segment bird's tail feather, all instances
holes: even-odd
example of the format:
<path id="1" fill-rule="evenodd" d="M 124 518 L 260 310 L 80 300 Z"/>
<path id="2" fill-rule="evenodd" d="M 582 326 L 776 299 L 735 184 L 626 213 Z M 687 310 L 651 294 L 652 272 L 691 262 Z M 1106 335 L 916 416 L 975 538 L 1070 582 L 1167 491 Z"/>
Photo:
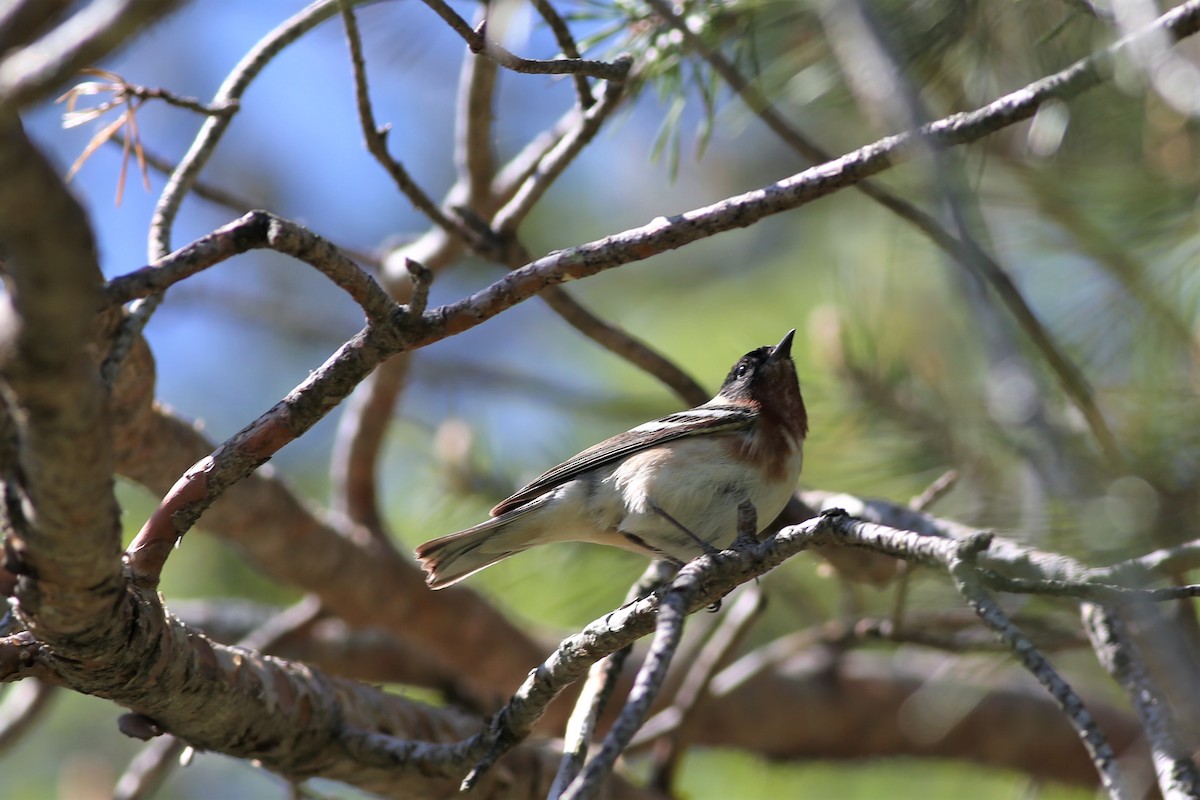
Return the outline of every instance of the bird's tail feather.
<path id="1" fill-rule="evenodd" d="M 426 583 L 433 589 L 440 589 L 451 585 L 509 556 L 523 551 L 539 543 L 531 538 L 525 526 L 513 524 L 540 503 L 536 501 L 467 529 L 429 541 L 416 548 L 416 556 L 426 573 Z"/>

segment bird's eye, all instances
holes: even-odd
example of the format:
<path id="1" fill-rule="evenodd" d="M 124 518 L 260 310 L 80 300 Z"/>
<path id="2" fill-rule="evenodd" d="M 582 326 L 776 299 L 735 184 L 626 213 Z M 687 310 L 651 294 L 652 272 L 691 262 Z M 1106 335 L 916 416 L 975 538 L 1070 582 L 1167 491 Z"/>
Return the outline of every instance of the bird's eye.
<path id="1" fill-rule="evenodd" d="M 736 372 L 736 377 L 739 378 L 745 377 L 749 371 L 749 365 L 745 363 L 742 363 L 738 365 Z"/>

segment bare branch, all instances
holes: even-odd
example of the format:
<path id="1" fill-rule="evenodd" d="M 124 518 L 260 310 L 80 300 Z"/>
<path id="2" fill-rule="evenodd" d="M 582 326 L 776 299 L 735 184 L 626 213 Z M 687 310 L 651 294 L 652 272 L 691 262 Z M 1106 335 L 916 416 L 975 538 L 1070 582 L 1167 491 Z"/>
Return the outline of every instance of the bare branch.
<path id="1" fill-rule="evenodd" d="M 189 746 L 178 738 L 168 734 L 158 736 L 139 752 L 119 779 L 114 791 L 114 800 L 139 800 L 152 794 L 166 779 L 184 755 Z M 269 653 L 279 641 L 303 629 L 310 627 L 324 612 L 320 602 L 314 595 L 308 595 L 294 605 L 272 616 L 250 631 L 237 643 L 237 647 Z"/>
<path id="2" fill-rule="evenodd" d="M 959 591 L 983 621 L 1008 644 L 1013 654 L 1022 664 L 1051 694 L 1077 731 L 1097 768 L 1103 786 L 1114 800 L 1131 797 L 1119 772 L 1116 755 L 1103 733 L 1076 693 L 1033 644 L 1012 622 L 985 590 L 973 567 L 974 556 L 990 545 L 990 535 L 982 534 L 977 537 L 961 542 L 946 565 Z"/>
<path id="3" fill-rule="evenodd" d="M 620 756 L 645 720 L 666 679 L 670 664 L 680 644 L 691 599 L 700 589 L 695 572 L 690 565 L 685 565 L 662 596 L 657 614 L 655 634 L 622 710 L 596 755 L 587 762 L 583 769 L 562 794 L 563 800 L 580 800 L 597 797 Z M 464 780 L 464 788 L 478 779 L 478 767 Z"/>
<path id="4" fill-rule="evenodd" d="M 1081 608 L 1084 624 L 1100 662 L 1126 692 L 1141 721 L 1151 748 L 1152 758 L 1163 798 L 1192 797 L 1200 795 L 1200 774 L 1188 748 L 1182 744 L 1176 732 L 1175 711 L 1157 686 L 1140 655 L 1138 647 L 1121 616 L 1121 610 L 1088 603 Z"/>
<path id="5" fill-rule="evenodd" d="M 296 780 L 317 776 L 345 782 L 369 792 L 393 797 L 438 795 L 450 789 L 454 780 L 429 765 L 380 763 L 356 746 L 355 731 L 390 731 L 393 736 L 442 742 L 459 740 L 477 725 L 474 719 L 448 709 L 434 709 L 355 682 L 327 675 L 307 666 L 263 656 L 255 651 L 216 644 L 165 615 L 155 593 L 131 590 L 122 606 L 133 613 L 116 615 L 122 624 L 103 632 L 110 660 L 101 668 L 86 659 L 76 667 L 70 660 L 84 658 L 84 650 L 69 643 L 41 656 L 68 687 L 135 708 L 154 728 L 175 734 L 193 747 L 256 760 L 272 771 Z M 520 758 L 527 770 L 525 780 L 547 782 L 554 769 L 554 753 L 527 747 Z M 489 797 L 522 797 L 506 773 L 487 780 Z M 228 737 L 232 725 L 240 734 Z M 0 639 L 0 654 L 7 642 Z"/>
<path id="6" fill-rule="evenodd" d="M 477 29 L 478 44 L 471 44 L 472 50 L 484 54 L 506 68 L 519 73 L 548 75 L 553 74 L 562 74 L 591 77 L 612 82 L 624 81 L 632 65 L 632 59 L 619 57 L 612 62 L 607 62 L 584 59 L 563 59 L 541 60 L 523 58 L 510 52 L 497 42 L 485 40 L 486 23 Z"/>
<path id="7" fill-rule="evenodd" d="M 236 194 L 221 187 L 198 180 L 193 184 L 191 191 L 195 196 L 242 215 L 256 209 L 261 203 Z M 142 146 L 142 157 L 146 165 L 157 172 L 166 175 L 172 174 L 177 165 L 164 157 L 147 150 Z M 348 257 L 370 267 L 377 268 L 381 265 L 378 255 L 343 244 L 337 244 L 338 249 Z M 125 140 L 119 132 L 111 137 L 110 141 L 118 146 L 125 147 Z"/>
<path id="8" fill-rule="evenodd" d="M 381 128 L 377 125 L 370 99 L 360 35 L 352 8 L 352 0 L 336 0 L 339 4 L 344 22 L 350 51 L 355 83 L 357 108 L 367 150 L 389 174 L 400 190 L 412 204 L 438 226 L 450 234 L 462 238 L 465 242 L 474 243 L 478 237 L 462 223 L 447 216 L 437 204 L 416 183 L 401 163 L 389 154 L 387 144 L 387 128 Z"/>
<path id="9" fill-rule="evenodd" d="M 940 147 L 970 142 L 1032 116 L 1044 101 L 1075 97 L 1104 81 L 1106 63 L 1142 37 L 1167 32 L 1177 39 L 1194 34 L 1200 25 L 1200 0 L 1192 0 L 1167 13 L 1138 36 L 1128 37 L 1069 67 L 1004 96 L 975 111 L 958 113 L 908 132 L 890 136 L 765 187 L 637 228 L 542 257 L 469 297 L 427 313 L 427 321 L 439 334 L 418 340 L 417 345 L 468 329 L 550 285 L 591 275 L 610 268 L 646 258 L 731 229 L 748 226 L 768 216 L 799 207 L 838 190 L 855 185 L 909 157 L 916 142 L 927 137 Z"/>
<path id="10" fill-rule="evenodd" d="M 592 665 L 565 730 L 562 760 L 548 795 L 548 800 L 558 800 L 579 774 L 584 763 L 598 721 L 616 688 L 616 683 L 632 650 L 632 646 L 626 646 Z M 630 603 L 648 594 L 670 578 L 676 568 L 668 562 L 657 559 L 651 563 L 626 594 L 625 602 Z"/>
<path id="11" fill-rule="evenodd" d="M 628 73 L 630 63 L 619 60 L 613 63 L 576 58 L 545 60 L 526 59 L 509 52 L 496 42 L 489 42 L 486 37 L 486 20 L 474 29 L 443 0 L 425 0 L 426 5 L 432 9 L 460 35 L 473 53 L 484 55 L 506 68 L 517 72 L 531 74 L 564 74 L 588 76 L 610 81 L 623 81 Z"/>
<path id="12" fill-rule="evenodd" d="M 501 203 L 507 203 L 538 167 L 548 152 L 555 147 L 562 138 L 575 128 L 582 113 L 579 109 L 575 108 L 562 115 L 551 128 L 542 132 L 528 142 L 525 146 L 497 171 L 490 188 L 491 196 Z"/>
<path id="13" fill-rule="evenodd" d="M 541 291 L 539 297 L 567 323 L 601 346 L 631 363 L 661 381 L 681 399 L 691 405 L 698 405 L 706 401 L 710 395 L 698 382 L 664 355 L 649 345 L 618 327 L 600 318 L 583 306 L 562 287 L 552 286 Z"/>
<path id="14" fill-rule="evenodd" d="M 959 479 L 959 472 L 953 468 L 945 472 L 925 489 L 921 494 L 915 497 L 910 501 L 909 506 L 915 511 L 925 511 L 948 493 L 953 490 Z"/>
<path id="15" fill-rule="evenodd" d="M 126 82 L 124 88 L 128 93 L 142 99 L 159 99 L 170 105 L 207 116 L 230 116 L 239 109 L 239 100 L 228 101 L 224 105 L 211 104 L 205 104 L 195 98 L 181 96 L 162 88 L 154 87 L 147 87 Z"/>
<path id="16" fill-rule="evenodd" d="M 363 310 L 368 320 L 382 323 L 397 309 L 396 305 L 372 277 L 339 251 L 335 245 L 298 224 L 264 211 L 252 211 L 241 218 L 220 228 L 150 265 L 109 281 L 104 291 L 105 302 L 118 304 L 164 292 L 167 288 L 203 270 L 250 250 L 264 248 L 290 255 L 314 267 L 347 293 Z"/>
<path id="17" fill-rule="evenodd" d="M 407 382 L 411 359 L 401 356 L 386 361 L 361 384 L 350 397 L 341 416 L 331 462 L 331 509 L 369 532 L 382 543 L 389 541 L 378 503 L 376 467 L 399 394 Z"/>
<path id="18" fill-rule="evenodd" d="M 0 370 L 11 391 L 14 404 L 21 409 L 23 497 L 6 502 L 6 513 L 23 507 L 37 510 L 29 525 L 15 525 L 6 546 L 9 570 L 38 580 L 20 580 L 17 586 L 21 614 L 34 632 L 55 639 L 113 626 L 109 607 L 121 590 L 119 511 L 113 494 L 111 437 L 103 392 L 96 381 L 95 368 L 85 350 L 99 305 L 101 277 L 91 231 L 83 211 L 50 164 L 29 141 L 16 115 L 0 115 L 0 201 L 0 241 L 6 245 L 9 304 L 5 309 L 6 351 Z"/>
<path id="19" fill-rule="evenodd" d="M 14 0 L 0 10 L 0 53 L 6 53 L 31 41 L 55 23 L 61 15 L 71 7 L 71 0 Z"/>
<path id="20" fill-rule="evenodd" d="M 623 94 L 621 84 L 606 82 L 600 102 L 587 110 L 577 124 L 548 151 L 509 201 L 496 214 L 493 220 L 493 228 L 502 236 L 512 235 L 530 210 L 579 153 L 594 137 L 603 123 L 619 105 Z"/>
<path id="21" fill-rule="evenodd" d="M 183 158 L 168 178 L 151 217 L 148 247 L 148 260 L 154 263 L 171 252 L 171 230 L 183 199 L 191 189 L 236 114 L 209 115 Z M 254 48 L 242 58 L 220 87 L 211 106 L 236 110 L 245 91 L 261 70 L 285 48 L 310 30 L 336 13 L 338 0 L 318 0 L 279 26 L 256 44 Z M 127 320 L 111 343 L 106 374 L 111 375 L 124 359 L 162 300 L 161 294 L 153 294 L 135 301 Z"/>
<path id="22" fill-rule="evenodd" d="M 1098 581 L 1132 579 L 1144 574 L 1173 575 L 1200 568 L 1200 539 L 1173 547 L 1157 550 L 1139 557 L 1104 568 L 1094 568 L 1089 574 Z"/>
<path id="23" fill-rule="evenodd" d="M 143 800 L 153 795 L 161 786 L 179 764 L 181 758 L 188 745 L 177 737 L 164 735 L 150 740 L 134 757 L 118 779 L 112 794 L 113 800 Z"/>
<path id="24" fill-rule="evenodd" d="M 432 661 L 461 671 L 473 697 L 494 697 L 511 690 L 542 655 L 544 648 L 471 590 L 440 592 L 432 600 L 419 570 L 391 547 L 379 549 L 368 534 L 353 528 L 337 529 L 294 496 L 290 488 L 267 468 L 235 486 L 207 512 L 202 523 L 209 532 L 235 545 L 252 566 L 274 581 L 318 594 L 329 611 L 357 629 L 381 628 L 426 651 L 425 661 L 412 663 L 417 672 L 435 678 Z M 196 427 L 158 407 L 124 417 L 118 431 L 118 471 L 160 496 L 170 491 L 174 478 L 215 447 Z M 330 658 L 352 659 L 354 642 L 339 645 L 341 634 L 330 629 L 328 645 L 313 644 Z M 473 641 L 492 655 L 482 662 L 460 648 L 463 640 Z"/>
<path id="25" fill-rule="evenodd" d="M 832 512 L 782 530 L 759 545 L 740 539 L 739 549 L 698 558 L 687 566 L 684 576 L 689 613 L 711 604 L 735 586 L 763 573 L 811 545 L 826 544 L 866 548 L 950 570 L 961 584 L 968 569 L 976 586 L 974 566 L 962 561 L 963 542 L 884 527 Z M 568 685 L 582 676 L 590 664 L 652 630 L 661 614 L 661 593 L 625 605 L 561 643 L 557 651 L 535 670 L 483 733 L 483 741 L 489 743 L 484 763 L 492 763 L 504 750 L 525 738 L 550 701 Z M 1098 764 L 1111 776 L 1112 764 L 1106 760 L 1106 750 L 1085 711 L 1072 705 L 1075 720 L 1091 738 Z M 980 590 L 967 585 L 968 599 L 990 624 L 1002 629 L 1000 612 L 981 600 Z M 1032 659 L 1033 645 L 1014 629 L 1005 629 L 1010 645 L 1020 641 L 1020 658 Z M 481 745 L 479 736 L 458 745 L 475 753 Z M 1062 703 L 1069 696 L 1055 683 L 1053 694 Z M 973 547 L 991 538 L 977 536 L 969 540 Z"/>
<path id="26" fill-rule="evenodd" d="M 309 428 L 386 357 L 468 329 L 546 287 L 646 257 L 725 230 L 749 225 L 767 216 L 796 207 L 883 170 L 904 156 L 918 137 L 927 137 L 944 146 L 971 140 L 1031 115 L 1045 99 L 1074 96 L 1103 80 L 1097 67 L 1137 38 L 1132 37 L 974 112 L 958 114 L 922 127 L 919 131 L 893 136 L 768 186 L 691 212 L 543 257 L 513 272 L 476 294 L 427 313 L 417 326 L 404 315 L 398 328 L 364 330 L 279 406 L 230 440 L 224 448 L 181 480 L 179 491 L 169 503 L 177 532 L 189 528 L 201 512 L 227 486 L 245 476 L 288 441 Z M 1178 37 L 1191 33 L 1200 25 L 1199 0 L 1183 5 L 1163 16 L 1151 31 L 1168 30 Z M 151 568 L 144 576 L 150 580 L 156 572 Z"/>
<path id="27" fill-rule="evenodd" d="M 1138 588 L 1090 581 L 1082 582 L 1012 578 L 997 574 L 987 574 L 986 579 L 989 586 L 994 589 L 1011 593 L 1034 594 L 1050 597 L 1069 597 L 1117 605 L 1125 603 L 1150 602 L 1164 602 L 1200 596 L 1200 584 L 1158 588 Z"/>
<path id="28" fill-rule="evenodd" d="M 8 688 L 0 705 L 0 753 L 7 751 L 23 739 L 41 719 L 50 706 L 50 702 L 57 687 L 33 677 L 27 678 Z"/>
<path id="29" fill-rule="evenodd" d="M 285 445 L 304 433 L 347 396 L 393 349 L 377 329 L 368 327 L 347 342 L 301 384 L 272 408 L 227 440 L 210 455 L 198 462 L 177 481 L 127 549 L 127 560 L 131 574 L 143 585 L 156 586 L 162 569 L 176 543 L 196 522 L 202 513 L 232 485 L 249 475 Z"/>
<path id="30" fill-rule="evenodd" d="M 484 212 L 484 204 L 491 202 L 489 188 L 495 171 L 494 118 L 493 102 L 496 90 L 498 68 L 493 60 L 465 56 L 460 77 L 456 121 L 454 159 L 458 175 L 458 184 L 465 188 L 462 204 L 480 213 Z"/>
<path id="31" fill-rule="evenodd" d="M 766 609 L 766 597 L 757 583 L 748 583 L 738 590 L 739 594 L 722 622 L 692 662 L 669 708 L 659 713 L 671 716 L 673 724 L 671 735 L 657 742 L 649 785 L 669 795 L 681 762 L 688 746 L 688 728 L 708 692 L 712 680 Z"/>
<path id="32" fill-rule="evenodd" d="M 552 31 L 563 55 L 569 59 L 580 59 L 581 56 L 575 41 L 568 27 L 562 17 L 548 0 L 532 0 L 532 4 Z M 579 107 L 583 109 L 589 108 L 594 101 L 586 76 L 578 73 L 573 75 Z"/>

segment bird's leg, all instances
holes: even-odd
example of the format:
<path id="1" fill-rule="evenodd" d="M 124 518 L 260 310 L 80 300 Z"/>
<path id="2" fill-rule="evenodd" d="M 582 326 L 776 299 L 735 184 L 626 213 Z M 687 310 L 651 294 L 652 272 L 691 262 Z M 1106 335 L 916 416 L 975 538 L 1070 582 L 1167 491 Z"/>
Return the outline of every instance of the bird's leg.
<path id="1" fill-rule="evenodd" d="M 653 512 L 663 518 L 682 532 L 698 545 L 703 553 L 707 555 L 713 555 L 721 551 L 702 539 L 673 517 L 663 509 L 655 504 L 651 503 L 650 507 Z"/>
<path id="2" fill-rule="evenodd" d="M 698 545 L 704 554 L 711 555 L 721 552 L 698 536 L 660 507 L 653 503 L 649 506 L 653 512 L 660 516 L 686 535 Z M 719 599 L 709 606 L 707 610 L 712 613 L 719 611 L 721 607 L 721 602 Z"/>

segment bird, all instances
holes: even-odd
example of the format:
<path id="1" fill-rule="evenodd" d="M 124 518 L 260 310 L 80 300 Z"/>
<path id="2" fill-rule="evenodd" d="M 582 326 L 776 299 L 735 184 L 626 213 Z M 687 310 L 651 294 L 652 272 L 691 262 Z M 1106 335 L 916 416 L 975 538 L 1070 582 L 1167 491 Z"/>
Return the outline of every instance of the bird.
<path id="1" fill-rule="evenodd" d="M 777 345 L 760 347 L 745 354 L 732 367 L 715 397 L 701 405 L 647 422 L 586 449 L 549 470 L 490 510 L 490 518 L 479 525 L 423 543 L 415 550 L 430 589 L 445 588 L 505 558 L 542 544 L 577 541 L 610 545 L 681 564 L 730 544 L 736 535 L 737 506 L 747 500 L 755 506 L 759 534 L 776 518 L 791 497 L 803 465 L 803 445 L 808 432 L 807 414 L 791 352 L 794 328 Z"/>

